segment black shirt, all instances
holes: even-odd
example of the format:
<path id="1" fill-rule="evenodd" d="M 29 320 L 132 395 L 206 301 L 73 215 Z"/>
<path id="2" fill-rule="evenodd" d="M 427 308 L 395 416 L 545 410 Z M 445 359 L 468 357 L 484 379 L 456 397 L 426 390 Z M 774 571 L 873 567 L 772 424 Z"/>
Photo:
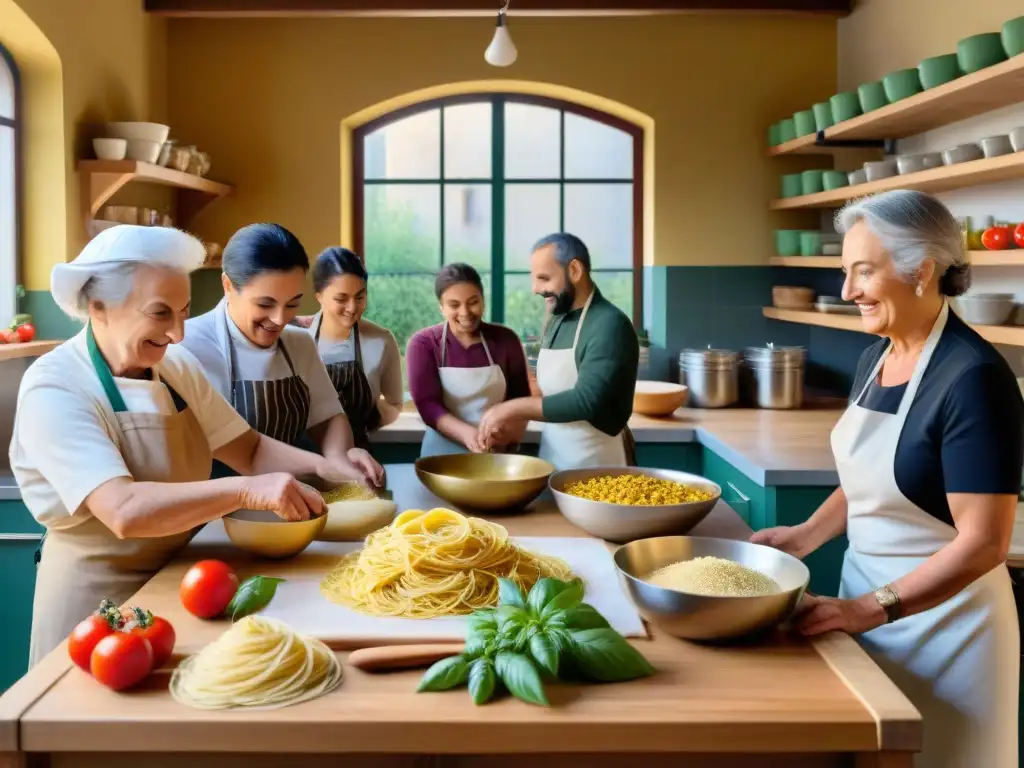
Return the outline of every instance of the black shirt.
<path id="1" fill-rule="evenodd" d="M 897 485 L 907 499 L 932 516 L 953 526 L 946 493 L 1013 494 L 1020 493 L 1024 447 L 1024 401 L 1012 370 L 999 352 L 950 310 L 947 322 L 926 370 L 897 443 L 894 472 Z M 890 342 L 884 339 L 865 350 L 859 362 L 850 399 L 859 398 L 858 405 L 873 411 L 895 415 L 908 386 L 881 387 L 876 378 L 868 384 L 867 379 Z"/>

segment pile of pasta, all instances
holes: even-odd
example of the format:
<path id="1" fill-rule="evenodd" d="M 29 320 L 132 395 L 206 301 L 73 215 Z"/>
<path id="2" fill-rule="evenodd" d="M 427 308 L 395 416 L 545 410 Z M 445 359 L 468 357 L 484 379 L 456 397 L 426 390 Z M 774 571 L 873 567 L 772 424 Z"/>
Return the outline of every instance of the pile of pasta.
<path id="1" fill-rule="evenodd" d="M 234 624 L 219 638 L 196 654 L 183 660 L 173 672 L 170 683 L 170 694 L 179 702 L 199 709 L 225 709 L 239 707 L 267 709 L 280 708 L 318 697 L 335 689 L 342 682 L 342 666 L 333 652 L 320 641 L 299 635 L 282 622 L 261 616 L 247 616 Z"/>
<path id="2" fill-rule="evenodd" d="M 321 581 L 321 592 L 331 601 L 371 615 L 416 618 L 430 618 L 468 614 L 498 604 L 499 578 L 509 578 L 527 592 L 542 576 L 567 580 L 573 578 L 569 566 L 559 559 L 527 552 L 511 541 L 505 528 L 498 524 L 439 507 L 429 511 L 409 510 L 402 513 L 388 526 L 370 534 L 362 550 L 346 555 Z"/>

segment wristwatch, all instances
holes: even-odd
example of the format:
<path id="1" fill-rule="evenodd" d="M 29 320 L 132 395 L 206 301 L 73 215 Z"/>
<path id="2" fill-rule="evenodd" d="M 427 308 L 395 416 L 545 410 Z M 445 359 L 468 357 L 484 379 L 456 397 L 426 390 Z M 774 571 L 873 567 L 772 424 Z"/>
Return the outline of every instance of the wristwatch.
<path id="1" fill-rule="evenodd" d="M 891 585 L 885 585 L 874 592 L 875 599 L 884 610 L 886 614 L 887 623 L 892 623 L 901 617 L 901 603 L 898 595 Z"/>

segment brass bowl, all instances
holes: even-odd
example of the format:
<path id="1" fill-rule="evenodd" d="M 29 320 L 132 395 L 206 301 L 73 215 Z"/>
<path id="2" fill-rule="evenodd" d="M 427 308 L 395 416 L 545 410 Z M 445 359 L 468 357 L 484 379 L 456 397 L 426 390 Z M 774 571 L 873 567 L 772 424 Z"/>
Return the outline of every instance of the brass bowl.
<path id="1" fill-rule="evenodd" d="M 322 531 L 327 522 L 327 515 L 321 515 L 310 520 L 293 522 L 284 520 L 271 511 L 257 510 L 239 510 L 223 518 L 224 526 L 228 536 L 234 545 L 243 550 L 259 556 L 274 559 L 282 559 L 294 556 L 303 551 Z"/>
<path id="2" fill-rule="evenodd" d="M 539 458 L 514 454 L 477 454 L 468 453 L 431 456 L 417 459 L 415 463 L 416 474 L 425 487 L 437 496 L 457 506 L 484 511 L 494 511 L 524 506 L 534 500 L 545 488 L 554 466 Z"/>

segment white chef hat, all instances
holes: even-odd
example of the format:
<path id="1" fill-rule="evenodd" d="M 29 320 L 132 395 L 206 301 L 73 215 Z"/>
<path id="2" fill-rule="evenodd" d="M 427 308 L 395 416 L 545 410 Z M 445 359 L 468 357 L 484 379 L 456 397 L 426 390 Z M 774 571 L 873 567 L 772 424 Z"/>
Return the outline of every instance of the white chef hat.
<path id="1" fill-rule="evenodd" d="M 201 266 L 206 258 L 206 248 L 197 238 L 180 230 L 167 227 L 130 225 L 122 224 L 103 230 L 86 245 L 78 257 L 71 263 L 55 265 L 51 274 L 51 293 L 58 306 L 70 317 L 84 321 L 88 319 L 88 308 L 84 288 L 91 279 L 115 273 L 130 264 L 157 265 L 190 273 Z"/>

